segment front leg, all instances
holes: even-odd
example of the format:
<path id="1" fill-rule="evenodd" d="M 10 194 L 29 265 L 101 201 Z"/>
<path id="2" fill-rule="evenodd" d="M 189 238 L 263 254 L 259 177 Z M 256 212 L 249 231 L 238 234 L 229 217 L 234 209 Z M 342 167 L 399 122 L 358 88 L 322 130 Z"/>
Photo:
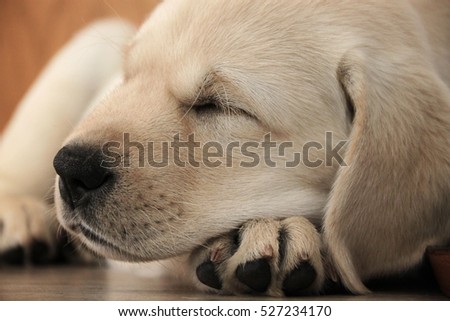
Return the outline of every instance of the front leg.
<path id="1" fill-rule="evenodd" d="M 54 57 L 19 105 L 13 118 L 4 132 L 0 146 L 0 263 L 7 261 L 18 262 L 39 260 L 43 257 L 51 256 L 54 252 L 56 235 L 56 220 L 47 202 L 51 200 L 55 174 L 52 166 L 53 158 L 72 128 L 79 120 L 96 97 L 102 94 L 105 86 L 120 72 L 122 56 L 119 48 L 130 38 L 135 30 L 127 22 L 116 20 L 108 20 L 92 24 L 81 32 Z"/>
<path id="2" fill-rule="evenodd" d="M 321 256 L 321 242 L 320 235 L 312 223 L 303 217 L 291 217 L 283 220 L 271 219 L 257 219 L 249 221 L 237 230 L 214 239 L 204 246 L 194 251 L 190 258 L 191 277 L 198 288 L 208 291 L 226 294 L 254 293 L 272 296 L 285 296 L 304 295 L 318 293 L 324 284 L 325 274 Z"/>

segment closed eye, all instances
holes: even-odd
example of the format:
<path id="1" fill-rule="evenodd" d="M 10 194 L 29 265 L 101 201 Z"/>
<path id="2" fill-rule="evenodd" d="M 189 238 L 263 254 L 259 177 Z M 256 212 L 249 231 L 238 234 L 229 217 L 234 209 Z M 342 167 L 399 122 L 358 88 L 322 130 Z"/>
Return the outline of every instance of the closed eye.
<path id="1" fill-rule="evenodd" d="M 197 104 L 192 107 L 192 109 L 198 117 L 208 116 L 223 115 L 239 115 L 249 117 L 255 119 L 257 118 L 252 114 L 243 109 L 232 106 L 223 106 L 215 101 L 209 101 Z"/>
<path id="2" fill-rule="evenodd" d="M 218 105 L 214 102 L 205 102 L 207 103 L 203 103 L 195 105 L 192 108 L 198 116 L 199 115 L 205 115 L 214 113 L 223 112 L 223 109 Z"/>

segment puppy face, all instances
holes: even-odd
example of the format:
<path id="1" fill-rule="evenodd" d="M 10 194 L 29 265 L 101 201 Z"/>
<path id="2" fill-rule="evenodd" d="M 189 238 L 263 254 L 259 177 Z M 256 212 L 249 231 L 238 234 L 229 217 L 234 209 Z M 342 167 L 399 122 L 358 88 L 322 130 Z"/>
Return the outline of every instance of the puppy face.
<path id="1" fill-rule="evenodd" d="M 349 120 L 345 107 L 345 99 L 336 77 L 337 59 L 328 48 L 334 46 L 322 38 L 323 27 L 308 26 L 308 33 L 301 24 L 299 10 L 290 2 L 274 1 L 269 8 L 254 1 L 167 1 L 158 8 L 139 32 L 126 51 L 123 82 L 88 114 L 66 141 L 67 153 L 58 166 L 67 174 L 57 180 L 56 201 L 60 222 L 90 247 L 103 255 L 118 259 L 141 261 L 163 258 L 184 253 L 203 243 L 208 239 L 238 226 L 250 218 L 267 216 L 284 217 L 295 215 L 321 216 L 338 164 L 309 166 L 302 162 L 294 166 L 285 166 L 309 142 L 315 142 L 324 147 L 309 149 L 309 160 L 325 160 L 325 132 L 331 131 L 335 140 L 345 139 L 349 130 Z M 275 147 L 270 149 L 270 158 L 276 165 L 267 160 L 268 147 L 263 145 L 268 133 Z M 189 141 L 191 136 L 197 149 L 176 146 Z M 284 142 L 292 143 L 288 149 L 277 148 Z M 94 165 L 85 165 L 92 161 L 99 161 Z M 165 164 L 156 165 L 151 160 Z"/>

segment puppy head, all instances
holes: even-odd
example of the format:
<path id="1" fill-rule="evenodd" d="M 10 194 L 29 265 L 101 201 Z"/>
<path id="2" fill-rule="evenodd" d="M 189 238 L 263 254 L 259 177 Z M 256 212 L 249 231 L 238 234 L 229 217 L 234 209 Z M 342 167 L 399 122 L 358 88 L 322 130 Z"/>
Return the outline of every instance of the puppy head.
<path id="1" fill-rule="evenodd" d="M 332 67 L 334 60 L 312 34 L 296 30 L 298 15 L 289 1 L 281 5 L 274 1 L 271 11 L 253 1 L 232 2 L 168 1 L 158 8 L 138 33 L 126 52 L 123 82 L 87 115 L 77 127 L 55 159 L 55 166 L 60 176 L 57 181 L 56 202 L 59 218 L 63 226 L 77 234 L 87 245 L 103 255 L 118 259 L 141 261 L 159 259 L 184 253 L 203 243 L 208 239 L 238 226 L 249 219 L 264 216 L 321 215 L 338 163 L 326 163 L 326 132 L 331 131 L 335 140 L 346 138 L 350 122 L 345 110 L 345 99 Z M 314 143 L 305 156 L 304 145 Z"/>

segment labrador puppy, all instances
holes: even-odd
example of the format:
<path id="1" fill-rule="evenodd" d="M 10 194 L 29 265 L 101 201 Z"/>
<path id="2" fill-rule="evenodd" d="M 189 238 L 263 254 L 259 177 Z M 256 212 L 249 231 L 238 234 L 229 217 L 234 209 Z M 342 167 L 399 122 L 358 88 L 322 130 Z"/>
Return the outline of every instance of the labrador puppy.
<path id="1" fill-rule="evenodd" d="M 135 35 L 132 27 L 121 21 L 103 21 L 83 31 L 57 55 L 23 101 L 4 136 L 0 152 L 0 192 L 1 252 L 19 246 L 32 249 L 33 240 L 54 244 L 49 214 L 52 210 L 45 202 L 53 181 L 52 160 L 57 173 L 54 202 L 60 224 L 92 251 L 117 261 L 140 262 L 168 259 L 182 277 L 195 283 L 200 289 L 220 293 L 261 293 L 274 296 L 319 293 L 328 279 L 339 280 L 352 293 L 368 293 L 364 281 L 403 272 L 421 263 L 426 247 L 450 242 L 450 6 L 448 1 L 394 1 L 166 0 L 152 14 Z M 125 45 L 123 57 L 116 47 Z"/>

